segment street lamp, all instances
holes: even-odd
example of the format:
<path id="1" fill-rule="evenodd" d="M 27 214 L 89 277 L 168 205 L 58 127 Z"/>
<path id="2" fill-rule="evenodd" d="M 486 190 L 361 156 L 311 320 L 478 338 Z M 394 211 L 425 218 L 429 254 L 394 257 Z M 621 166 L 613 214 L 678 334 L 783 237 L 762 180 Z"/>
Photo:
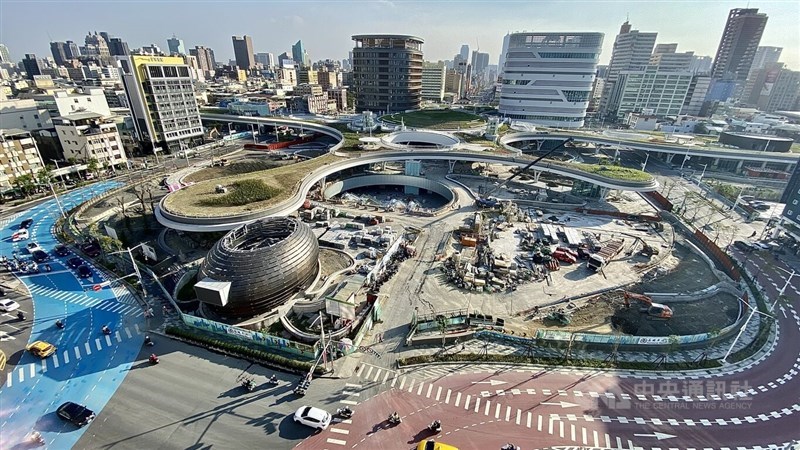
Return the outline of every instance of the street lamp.
<path id="1" fill-rule="evenodd" d="M 703 178 L 708 164 L 703 164 L 703 170 L 698 180 L 698 185 L 699 187 L 701 183 Z"/>
<path id="2" fill-rule="evenodd" d="M 682 163 L 679 170 L 682 171 L 684 167 L 686 161 L 691 158 L 688 155 L 690 148 L 687 146 L 686 152 L 683 159 Z"/>
<path id="3" fill-rule="evenodd" d="M 798 275 L 794 269 L 791 272 L 784 285 L 780 290 L 776 298 L 771 307 L 770 311 L 774 313 L 775 307 L 780 298 L 783 296 L 785 291 L 789 285 L 791 280 L 794 276 Z M 776 268 L 789 274 L 789 272 L 784 269 L 780 268 L 781 267 L 773 266 Z"/>
<path id="4" fill-rule="evenodd" d="M 648 161 L 649 157 L 649 151 L 648 153 L 647 151 L 645 160 L 642 165 L 642 171 L 645 171 L 646 165 Z"/>
<path id="5" fill-rule="evenodd" d="M 123 253 L 127 253 L 131 260 L 133 266 L 134 272 L 138 279 L 143 293 L 144 297 L 147 297 L 147 291 L 140 272 L 138 267 L 132 255 L 132 250 L 133 250 L 145 244 L 139 244 L 132 248 L 128 248 L 124 250 L 112 253 L 109 254 L 111 255 Z"/>

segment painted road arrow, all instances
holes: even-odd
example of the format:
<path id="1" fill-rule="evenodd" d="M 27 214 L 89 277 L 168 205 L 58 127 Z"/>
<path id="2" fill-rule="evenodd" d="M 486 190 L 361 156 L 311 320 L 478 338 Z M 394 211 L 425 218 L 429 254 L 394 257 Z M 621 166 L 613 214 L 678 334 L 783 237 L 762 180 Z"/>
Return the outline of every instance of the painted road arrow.
<path id="1" fill-rule="evenodd" d="M 673 438 L 677 437 L 677 436 L 664 433 L 654 432 L 656 433 L 650 434 L 634 434 L 634 436 L 641 437 L 654 437 L 658 440 L 661 440 Z"/>
<path id="2" fill-rule="evenodd" d="M 495 386 L 508 383 L 505 381 L 495 380 L 492 380 L 488 381 L 484 381 L 472 382 L 472 384 L 490 384 L 491 386 Z"/>
<path id="3" fill-rule="evenodd" d="M 566 408 L 580 406 L 577 404 L 562 401 L 560 402 L 544 402 L 540 404 L 542 405 L 559 406 L 563 408 Z"/>

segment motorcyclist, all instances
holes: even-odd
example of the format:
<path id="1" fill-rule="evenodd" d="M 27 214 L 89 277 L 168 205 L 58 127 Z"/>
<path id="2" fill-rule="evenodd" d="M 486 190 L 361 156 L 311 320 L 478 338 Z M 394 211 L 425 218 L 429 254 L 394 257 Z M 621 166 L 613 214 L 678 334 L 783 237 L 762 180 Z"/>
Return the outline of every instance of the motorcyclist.
<path id="1" fill-rule="evenodd" d="M 101 330 L 102 330 L 103 334 L 105 334 L 107 335 L 111 333 L 111 329 L 106 325 L 104 325 Z"/>
<path id="2" fill-rule="evenodd" d="M 273 384 L 277 384 L 278 382 L 277 376 L 274 373 L 269 380 L 269 382 Z"/>
<path id="3" fill-rule="evenodd" d="M 389 417 L 389 422 L 394 423 L 399 423 L 401 420 L 399 415 L 395 410 Z"/>
<path id="4" fill-rule="evenodd" d="M 157 355 L 153 353 L 149 357 L 149 361 L 152 363 L 157 363 L 159 360 Z"/>
<path id="5" fill-rule="evenodd" d="M 43 437 L 42 436 L 38 431 L 35 431 L 31 433 L 30 437 L 32 441 L 37 443 L 42 444 L 45 442 Z"/>
<path id="6" fill-rule="evenodd" d="M 437 419 L 438 420 L 434 420 L 429 426 L 429 429 L 434 430 L 440 430 L 441 428 L 441 421 Z"/>
<path id="7" fill-rule="evenodd" d="M 58 321 L 57 319 L 55 323 L 56 327 L 61 329 L 65 328 L 65 325 L 63 321 L 59 319 Z"/>
<path id="8" fill-rule="evenodd" d="M 149 346 L 153 344 L 153 343 L 149 335 L 146 335 L 144 339 L 144 344 Z"/>
<path id="9" fill-rule="evenodd" d="M 25 314 L 21 311 L 20 310 L 17 314 L 17 318 L 20 320 L 25 320 Z"/>

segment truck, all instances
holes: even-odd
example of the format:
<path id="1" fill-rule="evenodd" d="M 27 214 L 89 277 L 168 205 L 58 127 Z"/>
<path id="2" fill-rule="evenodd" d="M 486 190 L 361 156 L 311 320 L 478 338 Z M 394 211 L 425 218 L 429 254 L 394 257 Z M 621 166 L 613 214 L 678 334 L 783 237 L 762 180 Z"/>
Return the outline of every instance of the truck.
<path id="1" fill-rule="evenodd" d="M 574 264 L 577 260 L 576 257 L 569 253 L 559 250 L 558 250 L 554 252 L 552 256 L 556 259 L 562 262 L 570 264 Z"/>
<path id="2" fill-rule="evenodd" d="M 624 239 L 613 239 L 601 247 L 599 252 L 591 254 L 587 262 L 587 268 L 595 272 L 600 270 L 614 257 L 621 251 L 625 243 Z"/>

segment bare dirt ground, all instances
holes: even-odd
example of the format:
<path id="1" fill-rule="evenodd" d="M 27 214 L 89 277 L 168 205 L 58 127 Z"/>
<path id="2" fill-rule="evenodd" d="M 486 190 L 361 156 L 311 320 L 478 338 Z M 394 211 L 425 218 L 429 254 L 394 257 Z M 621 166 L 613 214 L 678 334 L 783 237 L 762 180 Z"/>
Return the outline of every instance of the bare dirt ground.
<path id="1" fill-rule="evenodd" d="M 212 179 L 266 170 L 291 164 L 291 161 L 257 160 L 248 159 L 237 161 L 222 167 L 208 167 L 200 170 L 187 176 L 183 181 L 195 183 Z"/>
<path id="2" fill-rule="evenodd" d="M 353 260 L 348 256 L 343 253 L 324 248 L 320 250 L 319 258 L 321 265 L 321 276 L 329 276 L 334 273 L 349 267 Z"/>

